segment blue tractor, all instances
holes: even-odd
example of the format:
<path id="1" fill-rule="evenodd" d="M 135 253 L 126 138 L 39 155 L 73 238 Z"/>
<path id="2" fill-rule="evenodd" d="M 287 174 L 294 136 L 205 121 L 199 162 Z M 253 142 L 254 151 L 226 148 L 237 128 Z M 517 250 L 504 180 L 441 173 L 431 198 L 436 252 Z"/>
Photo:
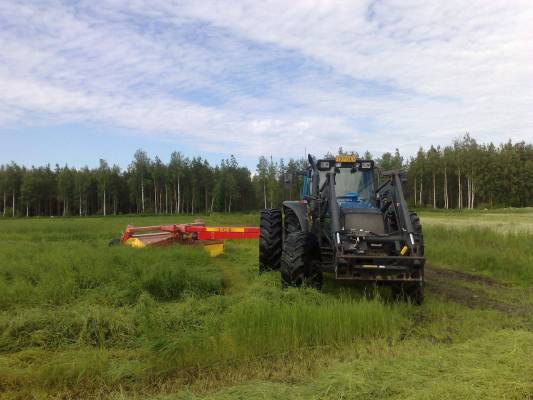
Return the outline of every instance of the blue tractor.
<path id="1" fill-rule="evenodd" d="M 304 182 L 301 201 L 283 201 L 282 209 L 266 209 L 261 211 L 259 271 L 280 270 L 282 286 L 308 286 L 321 289 L 323 273 L 330 273 L 335 279 L 371 282 L 390 285 L 396 295 L 418 304 L 423 302 L 425 256 L 421 222 L 416 213 L 409 210 L 401 187 L 406 178 L 400 170 L 383 172 L 384 183 L 375 189 L 374 180 L 374 162 L 370 160 L 361 160 L 353 156 L 342 156 L 317 160 L 309 154 L 309 166 L 304 173 Z"/>

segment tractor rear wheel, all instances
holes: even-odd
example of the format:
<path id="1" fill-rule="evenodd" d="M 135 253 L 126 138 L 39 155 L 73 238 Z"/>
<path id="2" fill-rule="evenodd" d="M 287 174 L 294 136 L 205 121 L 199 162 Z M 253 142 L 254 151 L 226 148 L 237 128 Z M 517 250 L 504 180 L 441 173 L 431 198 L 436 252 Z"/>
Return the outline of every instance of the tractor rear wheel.
<path id="1" fill-rule="evenodd" d="M 314 234 L 305 232 L 296 232 L 288 235 L 285 240 L 283 248 L 280 271 L 282 286 L 285 288 L 289 286 L 297 287 L 304 286 L 320 289 L 322 284 L 322 274 L 319 268 L 319 263 L 320 253 L 318 241 Z"/>
<path id="2" fill-rule="evenodd" d="M 266 209 L 261 210 L 260 223 L 259 265 L 259 272 L 262 273 L 271 270 L 278 270 L 280 266 L 282 247 L 282 215 L 280 209 Z"/>

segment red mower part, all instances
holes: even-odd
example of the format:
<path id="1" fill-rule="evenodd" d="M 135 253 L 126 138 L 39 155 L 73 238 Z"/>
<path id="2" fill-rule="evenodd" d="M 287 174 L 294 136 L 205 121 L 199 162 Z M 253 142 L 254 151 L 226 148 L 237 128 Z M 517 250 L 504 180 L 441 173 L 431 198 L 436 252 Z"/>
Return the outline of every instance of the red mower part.
<path id="1" fill-rule="evenodd" d="M 223 241 L 227 239 L 231 240 L 236 239 L 255 239 L 259 238 L 259 227 L 207 227 L 202 223 L 191 223 L 189 224 L 181 224 L 163 225 L 139 227 L 128 225 L 121 238 L 121 243 L 132 247 L 139 248 L 150 246 L 156 246 L 172 244 L 180 244 L 189 245 L 194 244 L 203 245 L 213 257 L 219 254 L 223 251 Z"/>

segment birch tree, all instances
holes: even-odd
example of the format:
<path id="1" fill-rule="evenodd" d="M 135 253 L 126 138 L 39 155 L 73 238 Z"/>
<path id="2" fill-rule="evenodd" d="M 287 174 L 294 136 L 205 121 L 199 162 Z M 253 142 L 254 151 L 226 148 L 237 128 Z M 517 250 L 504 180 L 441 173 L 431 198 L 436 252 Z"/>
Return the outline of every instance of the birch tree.
<path id="1" fill-rule="evenodd" d="M 269 164 L 267 159 L 263 156 L 260 156 L 259 161 L 257 165 L 257 169 L 256 169 L 260 184 L 262 188 L 263 208 L 266 209 L 267 207 L 267 192 L 268 172 Z"/>
<path id="2" fill-rule="evenodd" d="M 73 197 L 74 193 L 75 181 L 74 172 L 66 165 L 59 170 L 57 179 L 58 191 L 58 200 L 62 202 L 62 215 L 66 216 L 70 214 L 71 201 Z"/>
<path id="3" fill-rule="evenodd" d="M 139 149 L 135 152 L 133 161 L 130 167 L 131 171 L 131 175 L 132 181 L 134 185 L 134 194 L 140 188 L 141 208 L 141 212 L 145 214 L 145 184 L 149 177 L 149 173 L 150 159 L 147 155 L 145 151 Z"/>
<path id="4" fill-rule="evenodd" d="M 105 217 L 107 214 L 107 202 L 108 184 L 110 173 L 110 169 L 106 160 L 100 159 L 99 162 L 99 166 L 97 174 L 98 178 L 97 177 L 98 183 L 98 191 L 101 196 L 102 200 L 102 212 Z"/>
<path id="5" fill-rule="evenodd" d="M 16 163 L 12 162 L 12 163 L 6 166 L 6 190 L 11 196 L 11 205 L 12 217 L 16 217 L 17 203 L 17 196 L 20 195 L 20 189 L 22 181 L 22 169 Z"/>

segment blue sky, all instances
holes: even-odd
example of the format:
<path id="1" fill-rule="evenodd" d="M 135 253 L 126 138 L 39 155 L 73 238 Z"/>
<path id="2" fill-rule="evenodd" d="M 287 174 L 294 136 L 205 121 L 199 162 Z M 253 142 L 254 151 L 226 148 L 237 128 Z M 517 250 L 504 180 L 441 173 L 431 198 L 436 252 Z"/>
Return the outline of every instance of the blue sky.
<path id="1" fill-rule="evenodd" d="M 0 164 L 13 160 L 26 165 L 41 164 L 97 165 L 99 157 L 126 167 L 136 149 L 141 148 L 166 160 L 174 149 L 190 156 L 201 155 L 213 163 L 234 153 L 241 162 L 253 168 L 260 154 L 282 157 L 300 157 L 306 150 L 319 154 L 342 147 L 376 155 L 399 148 L 406 155 L 414 154 L 419 146 L 445 145 L 468 130 L 479 141 L 533 140 L 533 5 L 524 1 L 421 2 L 417 1 L 229 1 L 119 0 L 83 1 L 0 1 Z"/>

